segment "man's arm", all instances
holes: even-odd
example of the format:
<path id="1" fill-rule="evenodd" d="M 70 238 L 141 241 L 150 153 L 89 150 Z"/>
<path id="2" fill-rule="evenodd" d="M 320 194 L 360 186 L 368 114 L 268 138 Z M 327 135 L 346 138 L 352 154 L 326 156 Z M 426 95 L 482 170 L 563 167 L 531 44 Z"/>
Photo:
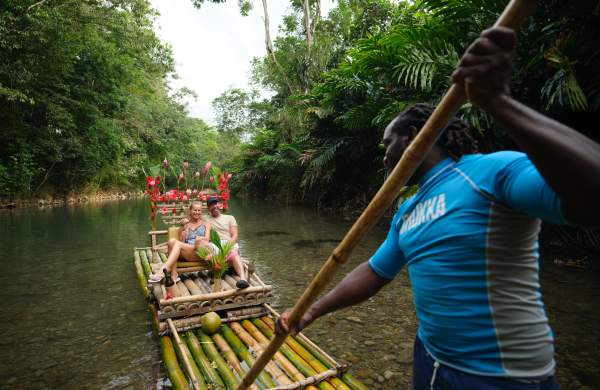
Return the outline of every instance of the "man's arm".
<path id="1" fill-rule="evenodd" d="M 504 127 L 517 144 L 528 156 L 545 180 L 560 198 L 563 215 L 569 222 L 585 225 L 600 225 L 600 146 L 592 140 L 572 129 L 537 112 L 511 98 L 508 86 L 511 74 L 512 59 L 515 43 L 515 35 L 512 30 L 505 28 L 493 28 L 483 32 L 481 36 L 467 49 L 453 75 L 453 81 L 464 84 L 469 100 L 486 111 L 499 123 Z"/>
<path id="2" fill-rule="evenodd" d="M 391 280 L 382 277 L 375 273 L 368 262 L 363 262 L 350 273 L 331 291 L 311 306 L 296 325 L 292 331 L 295 333 L 299 332 L 319 317 L 331 312 L 359 303 L 369 298 L 377 293 L 384 286 Z M 291 311 L 287 310 L 281 316 L 277 323 L 278 332 L 289 333 L 288 319 Z"/>
<path id="3" fill-rule="evenodd" d="M 238 229 L 237 225 L 230 225 L 230 234 L 231 238 L 229 241 L 229 243 L 236 243 L 238 238 Z"/>

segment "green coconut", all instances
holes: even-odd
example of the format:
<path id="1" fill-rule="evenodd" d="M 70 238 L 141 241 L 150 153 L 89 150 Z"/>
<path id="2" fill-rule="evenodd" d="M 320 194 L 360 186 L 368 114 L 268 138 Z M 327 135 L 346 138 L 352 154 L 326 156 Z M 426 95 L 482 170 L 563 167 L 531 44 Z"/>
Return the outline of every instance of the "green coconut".
<path id="1" fill-rule="evenodd" d="M 202 331 L 208 334 L 214 334 L 219 328 L 221 324 L 221 318 L 217 313 L 213 312 L 209 312 L 202 316 L 201 321 L 202 327 Z"/>

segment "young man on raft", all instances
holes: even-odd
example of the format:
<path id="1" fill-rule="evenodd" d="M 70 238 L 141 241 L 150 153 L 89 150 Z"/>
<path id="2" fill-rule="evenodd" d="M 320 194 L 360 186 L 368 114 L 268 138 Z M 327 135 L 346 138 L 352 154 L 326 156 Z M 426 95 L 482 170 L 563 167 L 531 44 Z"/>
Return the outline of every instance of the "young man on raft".
<path id="1" fill-rule="evenodd" d="M 511 29 L 493 28 L 484 32 L 466 51 L 451 78 L 465 89 L 469 100 L 500 123 L 524 153 L 505 151 L 485 155 L 473 154 L 475 145 L 462 122 L 455 118 L 413 175 L 412 182 L 420 185 L 418 192 L 402 204 L 394 217 L 387 237 L 369 261 L 360 264 L 330 292 L 310 307 L 292 331 L 297 332 L 324 314 L 364 301 L 375 294 L 406 266 L 411 280 L 419 326 L 414 348 L 413 389 L 556 389 L 553 337 L 541 298 L 538 263 L 538 235 L 542 220 L 560 224 L 598 225 L 600 215 L 600 145 L 570 128 L 540 114 L 512 99 L 509 90 L 515 35 Z M 430 107 L 418 103 L 400 114 L 385 128 L 383 142 L 386 148 L 384 163 L 388 170 L 394 167 L 432 111 Z M 278 332 L 289 333 L 288 311 L 278 320 Z"/>

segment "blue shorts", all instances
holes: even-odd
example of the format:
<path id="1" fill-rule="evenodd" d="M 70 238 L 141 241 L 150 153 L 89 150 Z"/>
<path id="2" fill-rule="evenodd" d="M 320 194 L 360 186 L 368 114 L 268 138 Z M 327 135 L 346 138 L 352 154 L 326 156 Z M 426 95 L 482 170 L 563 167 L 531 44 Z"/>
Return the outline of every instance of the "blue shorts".
<path id="1" fill-rule="evenodd" d="M 415 390 L 559 390 L 560 387 L 553 375 L 538 382 L 527 382 L 501 377 L 492 377 L 482 376 L 466 373 L 444 365 L 437 363 L 427 351 L 420 339 L 417 336 L 414 345 L 413 368 L 413 380 L 412 389 Z"/>

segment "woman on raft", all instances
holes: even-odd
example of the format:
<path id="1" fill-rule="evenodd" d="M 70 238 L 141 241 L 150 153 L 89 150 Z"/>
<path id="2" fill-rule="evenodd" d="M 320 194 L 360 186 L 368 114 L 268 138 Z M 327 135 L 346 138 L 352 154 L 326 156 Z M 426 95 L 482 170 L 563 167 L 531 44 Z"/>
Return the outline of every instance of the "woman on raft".
<path id="1" fill-rule="evenodd" d="M 173 281 L 176 282 L 180 279 L 177 274 L 177 262 L 179 258 L 187 261 L 196 262 L 205 261 L 196 253 L 202 248 L 206 248 L 212 251 L 212 247 L 210 244 L 210 237 L 211 223 L 202 219 L 202 204 L 198 201 L 190 203 L 190 219 L 183 227 L 180 234 L 179 240 L 172 238 L 168 240 L 168 258 L 162 269 L 157 272 L 150 275 L 149 282 L 154 283 L 160 282 L 164 278 L 166 273 L 171 273 Z"/>

